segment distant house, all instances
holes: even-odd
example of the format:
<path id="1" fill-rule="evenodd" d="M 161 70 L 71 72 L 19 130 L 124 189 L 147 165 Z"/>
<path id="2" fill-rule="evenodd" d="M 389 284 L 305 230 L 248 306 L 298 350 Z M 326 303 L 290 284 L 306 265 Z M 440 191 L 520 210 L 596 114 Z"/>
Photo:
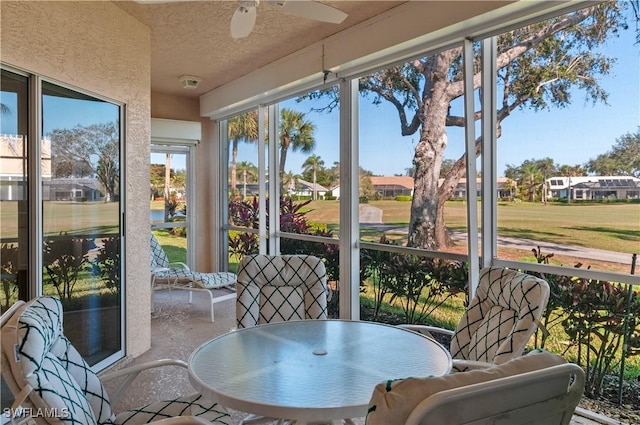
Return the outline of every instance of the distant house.
<path id="1" fill-rule="evenodd" d="M 397 196 L 412 196 L 414 187 L 414 178 L 409 176 L 371 176 L 370 180 L 373 186 L 375 193 L 384 198 L 393 198 Z"/>
<path id="2" fill-rule="evenodd" d="M 588 176 L 566 177 L 559 176 L 546 179 L 547 199 L 566 199 L 570 196 L 571 200 L 589 200 L 612 199 L 640 199 L 640 178 L 628 176 Z"/>
<path id="3" fill-rule="evenodd" d="M 104 200 L 103 195 L 100 190 L 101 186 L 99 182 L 96 178 L 61 178 L 59 179 L 53 179 L 49 181 L 43 181 L 42 192 L 42 196 L 43 200 L 54 201 L 95 201 Z"/>
<path id="4" fill-rule="evenodd" d="M 301 179 L 296 179 L 295 186 L 289 189 L 289 194 L 303 197 L 312 197 L 314 192 L 314 184 Z M 325 195 L 329 192 L 329 189 L 321 185 L 316 183 L 315 186 L 315 191 L 318 199 L 324 199 Z"/>
<path id="5" fill-rule="evenodd" d="M 43 138 L 41 142 L 41 151 L 42 201 L 94 201 L 105 200 L 102 191 L 102 185 L 96 177 L 75 177 L 53 178 L 51 167 L 51 139 Z M 26 140 L 24 136 L 18 135 L 9 135 L 1 134 L 0 139 L 0 155 L 3 159 L 3 166 L 0 172 L 0 201 L 18 201 L 25 200 L 26 183 Z"/>
<path id="6" fill-rule="evenodd" d="M 496 184 L 497 198 L 500 199 L 512 198 L 516 188 L 514 180 L 504 177 L 498 177 L 496 180 Z M 462 178 L 458 183 L 453 194 L 453 198 L 466 198 L 466 179 Z M 481 177 L 476 179 L 477 194 L 478 198 L 482 195 L 481 188 L 482 181 Z M 444 179 L 439 179 L 439 183 L 440 185 Z"/>
<path id="7" fill-rule="evenodd" d="M 25 193 L 27 193 L 27 152 L 26 137 L 22 135 L 18 135 L 0 134 L 0 157 L 2 157 L 2 169 L 0 169 L 0 200 L 7 201 L 25 200 Z M 51 178 L 51 141 L 47 138 L 43 138 L 41 144 L 41 174 L 44 179 Z"/>
<path id="8" fill-rule="evenodd" d="M 337 184 L 328 189 L 328 194 L 334 198 L 335 199 L 339 199 L 340 197 L 340 186 L 341 185 Z"/>
<path id="9" fill-rule="evenodd" d="M 369 177 L 374 189 L 375 193 L 384 198 L 394 198 L 400 195 L 413 196 L 414 190 L 414 178 L 409 176 L 373 176 Z M 508 183 L 512 181 L 504 176 L 497 179 L 497 192 L 499 198 L 510 198 L 515 188 L 512 189 Z M 453 194 L 454 198 L 466 198 L 466 179 L 462 178 L 458 183 Z M 340 189 L 339 185 L 331 189 L 331 195 L 339 199 L 340 195 Z M 481 179 L 477 179 L 477 196 L 481 196 Z M 442 184 L 443 179 L 439 179 L 439 184 Z"/>

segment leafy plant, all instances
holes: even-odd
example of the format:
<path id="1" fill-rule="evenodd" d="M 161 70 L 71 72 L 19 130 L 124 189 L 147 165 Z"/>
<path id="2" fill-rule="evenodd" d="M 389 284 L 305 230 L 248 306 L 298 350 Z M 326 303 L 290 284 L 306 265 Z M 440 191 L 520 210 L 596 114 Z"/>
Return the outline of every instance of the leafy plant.
<path id="1" fill-rule="evenodd" d="M 536 348 L 544 348 L 551 329 L 562 324 L 563 321 L 566 317 L 566 311 L 563 307 L 567 302 L 567 293 L 572 284 L 571 278 L 566 276 L 546 275 L 541 273 L 527 272 L 547 281 L 550 287 L 550 294 L 546 309 L 541 321 L 543 326 L 542 331 L 540 328 L 536 330 L 534 343 Z M 538 245 L 537 249 L 533 247 L 532 251 L 536 259 L 539 264 L 549 264 L 549 259 L 553 257 L 554 253 L 544 254 Z"/>
<path id="2" fill-rule="evenodd" d="M 18 246 L 13 244 L 8 244 L 4 243 L 0 245 L 0 255 L 2 259 L 0 272 L 2 287 L 2 311 L 4 311 L 12 305 L 17 295 L 18 289 L 16 282 L 18 271 Z"/>
<path id="3" fill-rule="evenodd" d="M 103 240 L 103 244 L 100 248 L 96 257 L 96 264 L 100 275 L 105 285 L 111 292 L 116 294 L 119 293 L 121 287 L 120 282 L 121 259 L 120 252 L 120 238 L 116 236 L 117 237 L 106 238 Z"/>
<path id="4" fill-rule="evenodd" d="M 603 379 L 618 367 L 622 367 L 622 359 L 640 354 L 640 329 L 637 325 L 640 312 L 640 297 L 626 285 L 569 276 L 554 275 L 528 272 L 546 280 L 550 287 L 550 297 L 542 322 L 547 331 L 558 325 L 562 326 L 571 343 L 564 354 L 573 347 L 577 348 L 577 361 L 587 368 L 587 379 L 585 390 L 589 396 L 596 397 L 602 395 Z M 548 264 L 554 254 L 543 254 L 541 248 L 532 249 L 538 263 Z M 549 331 L 541 337 L 536 332 L 536 346 L 544 347 Z M 579 263 L 573 267 L 579 268 L 583 265 Z"/>
<path id="5" fill-rule="evenodd" d="M 374 308 L 372 321 L 378 320 L 386 297 L 391 291 L 394 277 L 391 271 L 391 261 L 392 253 L 387 251 L 364 249 L 360 251 L 360 264 L 363 281 L 367 280 L 372 283 L 374 295 Z M 380 240 L 380 244 L 388 245 L 393 243 L 383 235 Z"/>
<path id="6" fill-rule="evenodd" d="M 601 396 L 604 377 L 618 367 L 623 354 L 627 357 L 638 354 L 640 346 L 638 337 L 640 330 L 636 327 L 637 319 L 640 315 L 640 297 L 637 292 L 633 292 L 631 299 L 627 299 L 628 289 L 626 285 L 591 279 L 575 278 L 568 292 L 567 317 L 562 323 L 565 331 L 578 347 L 578 362 L 586 366 L 587 372 L 585 391 L 590 396 Z M 622 346 L 629 330 L 631 335 L 628 341 L 629 348 Z"/>
<path id="7" fill-rule="evenodd" d="M 361 268 L 365 270 L 361 280 L 369 279 L 373 286 L 375 303 L 374 316 L 378 317 L 385 299 L 388 295 L 390 305 L 397 300 L 401 307 L 405 317 L 405 323 L 421 323 L 427 321 L 430 315 L 450 298 L 465 290 L 468 277 L 468 270 L 465 263 L 416 256 L 385 251 L 366 250 L 362 255 Z M 393 244 L 383 236 L 380 241 L 381 244 Z"/>
<path id="8" fill-rule="evenodd" d="M 339 278 L 339 249 L 337 243 L 322 243 L 283 237 L 280 240 L 280 254 L 298 254 L 313 255 L 323 259 L 329 282 L 337 282 Z M 281 197 L 280 202 L 280 230 L 285 233 L 298 234 L 305 234 L 332 238 L 332 232 L 325 227 L 309 223 L 306 216 L 311 210 L 303 209 L 312 201 L 295 202 L 292 197 Z M 249 201 L 241 200 L 230 200 L 229 205 L 229 221 L 235 225 L 257 230 L 259 226 L 258 215 L 259 203 L 256 197 Z M 238 258 L 250 254 L 257 254 L 259 250 L 259 243 L 258 236 L 254 233 L 231 231 L 229 235 L 229 250 L 232 255 Z M 328 307 L 329 317 L 337 317 L 339 300 L 338 284 L 334 284 Z M 269 212 L 267 208 L 266 218 L 268 224 Z"/>
<path id="9" fill-rule="evenodd" d="M 307 221 L 306 215 L 310 210 L 305 211 L 302 209 L 312 201 L 296 202 L 290 197 L 281 197 L 280 202 L 280 230 L 287 233 L 300 234 L 310 234 L 318 236 L 332 237 L 331 232 L 322 227 L 314 226 Z M 229 222 L 235 225 L 256 230 L 259 226 L 259 203 L 256 197 L 249 201 L 241 200 L 231 200 L 229 204 Z M 238 258 L 248 254 L 258 253 L 259 242 L 256 234 L 236 231 L 229 233 L 229 251 Z M 300 254 L 317 255 L 323 259 L 330 249 L 325 249 L 325 244 L 319 244 L 315 242 L 304 241 L 286 238 L 281 238 L 280 249 L 282 254 Z M 269 212 L 267 208 L 266 215 L 266 222 L 269 223 Z"/>
<path id="10" fill-rule="evenodd" d="M 89 269 L 89 251 L 95 247 L 95 242 L 93 238 L 87 238 L 76 236 L 68 236 L 64 234 L 59 237 L 49 238 L 44 241 L 43 250 L 43 263 L 49 277 L 49 281 L 55 288 L 60 299 L 64 301 L 72 298 L 73 290 L 81 271 Z"/>

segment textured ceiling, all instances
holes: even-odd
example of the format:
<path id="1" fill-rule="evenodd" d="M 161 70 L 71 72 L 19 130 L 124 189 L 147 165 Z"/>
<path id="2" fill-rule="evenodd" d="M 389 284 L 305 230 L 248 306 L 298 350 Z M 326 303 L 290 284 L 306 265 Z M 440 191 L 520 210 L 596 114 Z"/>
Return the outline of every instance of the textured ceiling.
<path id="1" fill-rule="evenodd" d="M 152 3 L 118 1 L 114 3 L 151 28 L 151 91 L 195 97 L 325 38 L 397 6 L 406 1 L 321 1 L 345 12 L 350 16 L 340 25 L 319 22 L 286 14 L 262 2 L 258 7 L 257 21 L 253 31 L 247 38 L 235 40 L 230 37 L 230 19 L 238 5 L 238 1 L 175 1 Z M 181 75 L 194 75 L 203 79 L 197 89 L 184 90 L 179 81 Z"/>

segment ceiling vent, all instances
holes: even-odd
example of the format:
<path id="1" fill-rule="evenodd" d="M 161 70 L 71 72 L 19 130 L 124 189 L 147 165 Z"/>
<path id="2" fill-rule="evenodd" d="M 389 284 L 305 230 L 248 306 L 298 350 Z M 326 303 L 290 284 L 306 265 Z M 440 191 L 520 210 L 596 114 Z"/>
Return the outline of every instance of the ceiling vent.
<path id="1" fill-rule="evenodd" d="M 185 75 L 180 77 L 180 81 L 182 85 L 183 88 L 188 89 L 193 89 L 197 88 L 202 79 L 200 77 L 188 75 Z"/>

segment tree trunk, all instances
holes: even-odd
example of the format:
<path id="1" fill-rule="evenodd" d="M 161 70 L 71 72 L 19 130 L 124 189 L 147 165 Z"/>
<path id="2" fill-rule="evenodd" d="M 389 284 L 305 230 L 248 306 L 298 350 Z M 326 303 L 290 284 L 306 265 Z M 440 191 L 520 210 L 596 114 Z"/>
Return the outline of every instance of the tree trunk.
<path id="1" fill-rule="evenodd" d="M 438 213 L 438 181 L 442 154 L 446 145 L 446 132 L 427 128 L 423 129 L 421 139 L 416 148 L 416 153 L 414 157 L 415 174 L 414 179 L 414 192 L 411 209 L 411 220 L 409 226 L 409 233 L 408 246 L 428 249 L 437 249 L 436 234 L 436 225 Z"/>
<path id="2" fill-rule="evenodd" d="M 462 154 L 464 155 L 454 163 L 446 177 L 439 186 L 438 191 L 438 205 L 439 203 L 438 213 L 436 219 L 436 244 L 438 248 L 450 247 L 455 246 L 455 244 L 446 226 L 444 215 L 444 205 L 447 200 L 451 199 L 460 179 L 466 174 L 466 154 Z"/>
<path id="3" fill-rule="evenodd" d="M 313 200 L 317 200 L 317 191 L 316 182 L 317 180 L 316 169 L 314 165 L 313 172 Z"/>
<path id="4" fill-rule="evenodd" d="M 243 170 L 243 201 L 246 200 L 246 196 L 247 178 L 247 169 Z"/>
<path id="5" fill-rule="evenodd" d="M 427 85 L 424 90 L 424 105 L 422 109 L 422 124 L 420 130 L 420 140 L 416 148 L 413 163 L 415 169 L 414 180 L 414 192 L 411 209 L 411 217 L 409 225 L 408 246 L 429 249 L 437 249 L 439 242 L 436 236 L 437 218 L 439 214 L 438 183 L 442 159 L 447 143 L 446 125 L 449 105 L 452 99 L 447 90 L 449 83 L 447 74 L 452 61 L 458 55 L 449 51 L 435 56 L 424 71 L 425 75 L 431 75 L 427 80 Z M 446 228 L 441 228 L 439 232 L 446 232 Z"/>
<path id="6" fill-rule="evenodd" d="M 235 195 L 237 192 L 237 175 L 236 177 L 237 169 L 237 161 L 238 141 L 234 138 L 232 145 L 232 152 L 230 176 L 231 180 L 231 185 L 230 189 L 232 194 Z"/>
<path id="7" fill-rule="evenodd" d="M 280 153 L 279 164 L 280 169 L 279 170 L 279 181 L 281 192 L 283 188 L 283 179 L 285 171 L 285 165 L 286 161 L 287 153 L 291 140 L 289 136 L 285 134 L 282 137 Z"/>

